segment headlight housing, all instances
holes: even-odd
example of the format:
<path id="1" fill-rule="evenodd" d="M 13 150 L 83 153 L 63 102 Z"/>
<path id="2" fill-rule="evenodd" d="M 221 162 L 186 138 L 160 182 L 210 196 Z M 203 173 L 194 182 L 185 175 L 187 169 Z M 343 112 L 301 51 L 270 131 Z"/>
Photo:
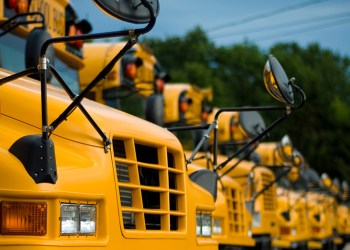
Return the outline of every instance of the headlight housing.
<path id="1" fill-rule="evenodd" d="M 222 224 L 222 219 L 216 218 L 214 218 L 213 221 L 213 234 L 222 234 L 223 232 L 222 226 L 223 222 Z"/>
<path id="2" fill-rule="evenodd" d="M 211 237 L 212 233 L 212 215 L 209 213 L 205 213 L 197 212 L 196 215 L 196 232 L 197 236 L 202 237 Z"/>
<path id="3" fill-rule="evenodd" d="M 60 231 L 61 235 L 92 235 L 96 233 L 96 205 L 92 204 L 81 204 L 81 205 L 69 203 L 62 203 L 60 207 Z"/>
<path id="4" fill-rule="evenodd" d="M 252 221 L 253 227 L 260 227 L 261 225 L 261 216 L 260 212 L 253 212 L 253 223 Z"/>

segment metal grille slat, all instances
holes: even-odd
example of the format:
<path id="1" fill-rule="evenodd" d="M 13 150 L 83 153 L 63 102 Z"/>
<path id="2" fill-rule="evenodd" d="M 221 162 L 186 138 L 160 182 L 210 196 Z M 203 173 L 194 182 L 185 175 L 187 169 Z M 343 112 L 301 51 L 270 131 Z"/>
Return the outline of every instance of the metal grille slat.
<path id="1" fill-rule="evenodd" d="M 168 151 L 166 147 L 154 145 L 154 142 L 145 143 L 139 144 L 132 139 L 122 139 L 124 140 L 113 139 L 114 154 L 114 158 L 118 183 L 120 206 L 125 229 L 132 230 L 151 230 L 166 231 L 170 232 L 179 231 L 183 232 L 186 214 L 185 203 L 185 192 L 184 190 L 185 174 L 183 166 L 176 166 L 182 162 L 180 151 L 177 154 L 178 160 L 174 153 Z"/>

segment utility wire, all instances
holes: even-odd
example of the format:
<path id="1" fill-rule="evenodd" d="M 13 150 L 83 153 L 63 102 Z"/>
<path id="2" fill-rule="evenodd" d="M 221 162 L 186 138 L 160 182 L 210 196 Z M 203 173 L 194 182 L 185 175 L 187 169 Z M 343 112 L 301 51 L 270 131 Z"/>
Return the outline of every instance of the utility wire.
<path id="1" fill-rule="evenodd" d="M 306 7 L 310 5 L 316 4 L 322 2 L 327 1 L 329 0 L 311 0 L 309 1 L 294 5 L 280 8 L 272 11 L 260 14 L 255 15 L 250 17 L 244 18 L 241 20 L 236 21 L 227 23 L 220 25 L 215 26 L 207 30 L 206 33 L 216 32 L 216 31 L 230 27 L 231 27 L 246 23 L 265 18 L 281 14 L 287 12 Z"/>
<path id="2" fill-rule="evenodd" d="M 346 12 L 344 13 L 340 13 L 324 16 L 315 17 L 307 19 L 299 20 L 276 25 L 271 25 L 256 27 L 252 29 L 248 30 L 244 30 L 235 32 L 226 33 L 218 35 L 215 35 L 215 37 L 209 38 L 212 40 L 229 37 L 241 35 L 252 34 L 252 33 L 263 32 L 270 30 L 280 29 L 282 28 L 284 29 L 288 27 L 300 25 L 305 25 L 316 22 L 324 22 L 328 20 L 350 17 L 350 12 Z"/>
<path id="3" fill-rule="evenodd" d="M 260 37 L 256 39 L 251 39 L 255 42 L 259 42 L 276 39 L 287 36 L 290 36 L 303 33 L 311 32 L 317 30 L 319 30 L 331 27 L 345 24 L 350 22 L 350 19 L 346 20 L 337 20 L 333 22 L 327 24 L 323 24 L 311 26 L 307 28 L 298 30 L 294 32 L 287 32 L 279 34 L 273 37 L 274 36 L 266 36 Z"/>

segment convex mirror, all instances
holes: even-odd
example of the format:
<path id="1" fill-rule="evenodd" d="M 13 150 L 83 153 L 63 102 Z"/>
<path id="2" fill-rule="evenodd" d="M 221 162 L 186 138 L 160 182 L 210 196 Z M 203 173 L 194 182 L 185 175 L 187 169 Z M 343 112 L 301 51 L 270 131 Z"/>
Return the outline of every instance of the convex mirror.
<path id="1" fill-rule="evenodd" d="M 281 65 L 278 61 L 273 55 L 269 55 L 268 59 L 265 65 L 263 73 L 264 81 L 265 86 L 270 94 L 276 99 L 283 102 L 290 104 L 294 104 L 294 97 L 292 88 L 291 83 Z"/>
<path id="2" fill-rule="evenodd" d="M 244 133 L 251 139 L 257 136 L 263 132 L 265 130 L 266 126 L 264 121 L 260 114 L 256 111 L 252 111 L 248 112 L 239 112 L 239 124 Z"/>
<path id="3" fill-rule="evenodd" d="M 120 0 L 116 1 L 106 0 L 93 0 L 94 3 L 104 12 L 115 18 L 128 22 L 136 24 L 150 23 L 149 22 L 151 19 L 149 10 L 144 6 L 141 0 Z M 150 3 L 153 8 L 155 16 L 157 16 L 159 12 L 159 4 L 158 0 L 144 0 Z"/>
<path id="4" fill-rule="evenodd" d="M 304 158 L 302 154 L 297 150 L 293 149 L 293 154 L 292 158 L 293 162 L 293 166 L 292 166 L 290 171 L 287 175 L 287 177 L 291 182 L 295 182 L 299 180 L 300 178 L 300 169 L 303 168 L 304 164 Z"/>
<path id="5" fill-rule="evenodd" d="M 277 151 L 279 155 L 283 162 L 287 163 L 292 163 L 293 159 L 293 145 L 289 136 L 288 135 L 284 135 L 286 136 L 283 136 L 280 142 L 278 143 L 277 147 Z"/>
<path id="6" fill-rule="evenodd" d="M 325 187 L 329 189 L 332 185 L 332 181 L 330 177 L 329 177 L 327 173 L 323 173 L 321 176 L 321 179 L 322 183 L 324 186 Z"/>
<path id="7" fill-rule="evenodd" d="M 255 111 L 243 111 L 239 112 L 225 112 L 220 115 L 218 119 L 219 124 L 218 135 L 218 141 L 222 143 L 231 142 L 233 141 L 238 142 L 242 142 L 253 138 L 263 132 L 266 128 L 265 123 L 259 112 Z M 212 121 L 214 116 L 218 109 L 216 109 L 210 114 L 209 120 Z"/>

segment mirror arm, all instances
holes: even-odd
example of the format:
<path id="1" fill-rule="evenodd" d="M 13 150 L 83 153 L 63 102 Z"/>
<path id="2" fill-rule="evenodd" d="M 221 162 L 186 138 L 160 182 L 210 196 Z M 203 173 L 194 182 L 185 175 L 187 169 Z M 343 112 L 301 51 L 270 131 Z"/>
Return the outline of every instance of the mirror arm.
<path id="1" fill-rule="evenodd" d="M 91 34 L 85 34 L 74 36 L 58 37 L 49 39 L 43 43 L 42 47 L 41 48 L 40 57 L 44 57 L 46 53 L 47 48 L 52 44 L 57 43 L 63 43 L 75 41 L 80 40 L 85 40 L 100 39 L 117 37 L 126 36 L 135 36 L 137 37 L 150 31 L 154 26 L 156 22 L 156 18 L 152 5 L 146 0 L 141 0 L 142 2 L 145 6 L 150 12 L 150 20 L 148 24 L 143 28 L 132 30 L 128 30 L 111 32 L 107 32 Z M 132 33 L 133 35 L 130 34 Z"/>
<path id="2" fill-rule="evenodd" d="M 61 124 L 74 110 L 81 102 L 90 91 L 91 90 L 111 71 L 117 61 L 133 46 L 132 42 L 129 40 L 125 46 L 123 48 L 107 65 L 92 81 L 80 94 L 76 96 L 69 106 L 65 109 L 57 119 L 51 123 L 50 128 L 51 126 L 51 132 Z M 46 86 L 45 82 L 45 78 L 41 78 L 42 80 L 42 85 Z"/>
<path id="3" fill-rule="evenodd" d="M 112 143 L 111 142 L 104 132 L 101 129 L 93 119 L 81 103 L 79 103 L 78 106 L 81 111 L 101 137 L 104 143 L 104 147 L 106 154 L 108 151 L 108 145 Z M 49 69 L 52 74 L 56 79 L 69 96 L 73 102 L 74 99 L 77 95 L 73 93 L 73 92 L 66 83 L 56 70 L 55 70 L 53 66 L 49 64 Z"/>
<path id="4" fill-rule="evenodd" d="M 132 48 L 137 41 L 137 37 L 142 34 L 146 33 L 152 29 L 156 21 L 156 17 L 152 5 L 146 0 L 141 1 L 150 12 L 150 21 L 146 27 L 140 29 L 119 31 L 94 34 L 85 34 L 76 36 L 52 38 L 45 41 L 41 47 L 39 62 L 39 65 L 41 84 L 42 121 L 42 136 L 46 141 L 49 137 L 49 134 L 53 132 L 55 128 L 65 120 L 81 102 L 86 95 L 110 72 L 115 64 L 128 50 Z M 131 36 L 125 46 L 94 79 L 74 100 L 50 126 L 48 126 L 47 109 L 47 100 L 46 73 L 48 66 L 47 67 L 46 51 L 51 44 L 62 43 L 79 40 L 97 39 L 115 37 L 119 37 L 122 36 Z"/>
<path id="5" fill-rule="evenodd" d="M 238 157 L 238 161 L 226 171 L 221 175 L 220 174 L 219 179 L 222 179 L 220 178 L 226 175 L 226 174 L 230 172 L 236 167 L 245 159 L 249 156 L 256 150 L 257 146 L 258 145 L 253 145 L 255 146 L 248 151 L 250 152 L 248 152 L 244 155 L 242 157 Z"/>
<path id="6" fill-rule="evenodd" d="M 17 15 L 10 18 L 1 24 L 0 25 L 0 29 L 3 31 L 0 33 L 0 37 L 15 29 L 16 28 L 21 25 L 36 24 L 42 24 L 42 27 L 40 28 L 44 29 L 46 28 L 45 19 L 43 13 L 39 12 L 27 12 L 29 13 L 25 13 L 17 14 Z M 18 21 L 15 19 L 22 17 L 27 17 L 29 16 L 40 16 L 41 18 L 41 20 L 36 20 L 36 19 L 29 21 L 25 20 L 25 21 L 20 20 Z"/>
<path id="7" fill-rule="evenodd" d="M 261 194 L 262 194 L 273 185 L 276 183 L 285 176 L 291 171 L 291 168 L 289 168 L 276 177 L 274 181 L 272 181 L 267 185 L 263 187 L 264 188 L 259 191 L 259 192 L 254 195 L 252 199 L 253 199 L 254 202 Z"/>
<path id="8" fill-rule="evenodd" d="M 0 86 L 6 83 L 17 79 L 31 74 L 37 73 L 37 68 L 35 67 L 31 67 L 25 70 L 8 76 L 4 78 L 0 79 Z"/>
<path id="9" fill-rule="evenodd" d="M 197 125 L 192 126 L 188 126 L 174 127 L 168 127 L 164 129 L 168 129 L 167 130 L 172 132 L 172 131 L 176 132 L 174 131 L 182 131 L 191 130 L 208 129 L 210 126 L 210 124 L 204 124 L 206 125 L 201 125 L 195 126 Z"/>
<path id="10" fill-rule="evenodd" d="M 193 151 L 190 157 L 187 161 L 187 165 L 188 164 L 192 163 L 193 159 L 194 159 L 196 154 L 198 153 L 200 149 L 203 146 L 204 142 L 211 136 L 209 136 L 211 132 L 217 125 L 217 121 L 214 120 L 214 121 L 209 127 L 206 131 L 200 142 L 198 143 L 196 147 Z"/>
<path id="11" fill-rule="evenodd" d="M 229 157 L 228 158 L 228 159 L 219 165 L 217 165 L 218 142 L 217 134 L 218 132 L 218 126 L 215 127 L 214 132 L 214 145 L 213 152 L 214 158 L 213 160 L 214 170 L 219 170 L 223 168 L 227 163 L 254 143 L 261 139 L 264 136 L 274 127 L 285 119 L 290 115 L 291 111 L 289 111 L 289 107 L 279 106 L 263 106 L 261 107 L 252 107 L 230 108 L 225 108 L 219 109 L 215 116 L 214 120 L 218 122 L 218 118 L 221 113 L 226 112 L 237 111 L 235 112 L 242 111 L 271 111 L 286 110 L 287 112 L 281 117 L 277 119 L 260 134 L 258 135 L 249 142 L 243 147 L 235 153 Z"/>
<path id="12" fill-rule="evenodd" d="M 296 90 L 300 96 L 301 98 L 301 103 L 294 107 L 293 108 L 293 109 L 297 109 L 301 108 L 304 104 L 306 100 L 306 95 L 305 93 L 298 85 L 294 84 L 295 79 L 293 76 L 289 81 L 290 83 Z"/>

